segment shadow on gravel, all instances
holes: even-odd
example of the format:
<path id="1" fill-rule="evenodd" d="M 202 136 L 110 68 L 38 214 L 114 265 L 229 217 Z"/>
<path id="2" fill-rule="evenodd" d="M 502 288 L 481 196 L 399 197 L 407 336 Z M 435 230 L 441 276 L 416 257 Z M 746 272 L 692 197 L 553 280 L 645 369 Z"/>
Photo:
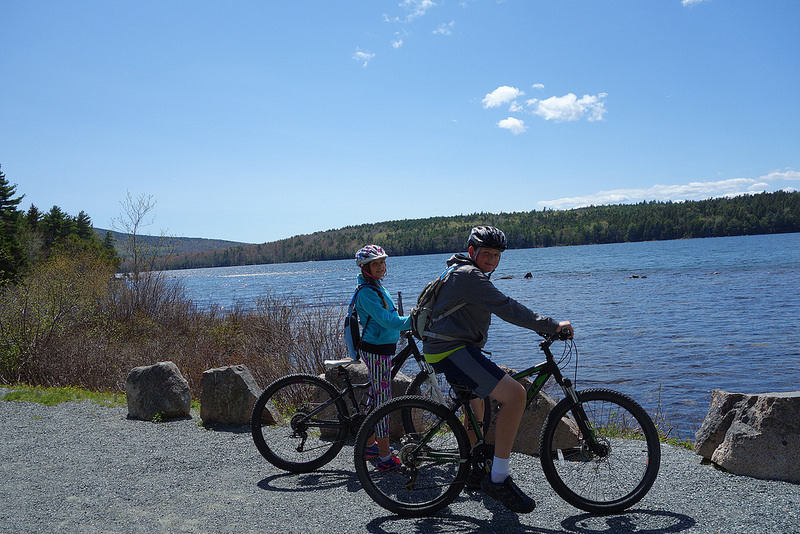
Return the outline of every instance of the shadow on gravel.
<path id="1" fill-rule="evenodd" d="M 414 524 L 417 532 L 432 533 L 458 533 L 467 532 L 474 533 L 523 532 L 542 534 L 557 534 L 564 531 L 558 531 L 533 527 L 520 523 L 517 514 L 504 509 L 500 516 L 496 515 L 489 520 L 454 514 L 446 509 L 433 516 L 418 518 L 407 518 L 396 516 L 386 516 L 372 520 L 366 526 L 368 532 L 376 534 L 386 534 L 401 531 L 407 531 L 409 523 Z M 399 528 L 402 522 L 403 527 Z"/>
<path id="2" fill-rule="evenodd" d="M 561 522 L 562 527 L 568 532 L 584 534 L 598 534 L 605 533 L 624 534 L 628 533 L 649 534 L 679 533 L 694 527 L 697 523 L 695 519 L 685 515 L 666 511 L 638 510 L 629 510 L 621 514 L 598 516 L 587 513 L 570 517 Z"/>
<path id="3" fill-rule="evenodd" d="M 339 470 L 320 470 L 305 474 L 283 473 L 264 478 L 256 484 L 261 490 L 283 492 L 300 492 L 324 490 L 347 485 L 348 491 L 357 491 L 360 487 L 354 473 L 349 471 Z"/>
<path id="4" fill-rule="evenodd" d="M 368 532 L 375 534 L 387 534 L 400 531 L 407 532 L 409 524 L 413 524 L 417 532 L 432 533 L 452 533 L 461 532 L 482 533 L 513 532 L 543 534 L 574 533 L 579 534 L 652 534 L 679 533 L 693 528 L 697 523 L 694 519 L 686 515 L 665 511 L 631 510 L 621 514 L 602 516 L 587 514 L 576 515 L 563 519 L 558 530 L 527 525 L 520 522 L 520 517 L 524 517 L 508 510 L 501 504 L 489 498 L 474 495 L 466 499 L 473 501 L 483 500 L 483 503 L 492 514 L 491 519 L 480 519 L 464 515 L 454 514 L 447 508 L 432 517 L 411 518 L 392 515 L 376 518 L 366 525 Z"/>

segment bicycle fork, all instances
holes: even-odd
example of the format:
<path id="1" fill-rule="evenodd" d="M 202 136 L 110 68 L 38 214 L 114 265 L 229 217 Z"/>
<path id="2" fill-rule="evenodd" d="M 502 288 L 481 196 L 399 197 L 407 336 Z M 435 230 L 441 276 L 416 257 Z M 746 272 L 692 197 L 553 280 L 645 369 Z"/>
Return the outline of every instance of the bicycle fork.
<path id="1" fill-rule="evenodd" d="M 584 441 L 592 453 L 602 457 L 608 455 L 608 448 L 598 441 L 594 427 L 588 418 L 584 409 L 583 404 L 579 401 L 578 395 L 571 382 L 568 378 L 563 378 L 561 385 L 566 397 L 571 399 L 573 404 L 569 411 L 572 413 L 581 435 L 584 436 Z"/>

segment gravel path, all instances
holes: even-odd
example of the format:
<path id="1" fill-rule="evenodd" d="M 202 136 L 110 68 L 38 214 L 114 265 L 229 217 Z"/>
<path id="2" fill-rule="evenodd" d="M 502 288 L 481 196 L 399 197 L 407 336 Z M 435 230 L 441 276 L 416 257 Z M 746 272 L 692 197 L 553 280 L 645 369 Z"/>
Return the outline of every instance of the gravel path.
<path id="1" fill-rule="evenodd" d="M 58 532 L 237 532 L 360 532 L 383 533 L 455 532 L 683 533 L 729 532 L 750 534 L 800 531 L 800 485 L 733 476 L 700 464 L 700 458 L 690 451 L 664 446 L 660 475 L 652 490 L 631 512 L 596 518 L 566 504 L 548 487 L 536 458 L 514 456 L 511 470 L 521 488 L 533 488 L 538 508 L 531 514 L 517 515 L 478 493 L 466 494 L 433 518 L 400 519 L 374 504 L 360 487 L 352 468 L 352 446 L 347 446 L 334 461 L 317 472 L 304 475 L 285 474 L 269 464 L 257 453 L 247 428 L 208 431 L 195 419 L 161 423 L 127 420 L 127 408 L 107 408 L 87 402 L 71 402 L 52 407 L 20 402 L 0 402 L 0 531 L 25 533 Z"/>

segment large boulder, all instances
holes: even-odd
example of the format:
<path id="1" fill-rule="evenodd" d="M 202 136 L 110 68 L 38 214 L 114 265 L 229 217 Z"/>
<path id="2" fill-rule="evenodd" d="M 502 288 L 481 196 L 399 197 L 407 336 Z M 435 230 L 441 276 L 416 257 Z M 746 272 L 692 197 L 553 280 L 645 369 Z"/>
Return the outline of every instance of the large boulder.
<path id="1" fill-rule="evenodd" d="M 716 388 L 712 393 L 710 408 L 701 428 L 696 433 L 695 451 L 699 455 L 731 473 L 762 479 L 788 481 L 800 484 L 800 392 L 751 394 L 731 393 Z"/>
<path id="2" fill-rule="evenodd" d="M 167 361 L 148 366 L 140 366 L 131 370 L 126 379 L 126 392 L 129 418 L 147 420 L 161 420 L 190 417 L 191 400 L 189 384 L 181 374 L 176 365 L 171 361 Z"/>
<path id="3" fill-rule="evenodd" d="M 253 406 L 261 390 L 245 365 L 236 365 L 211 369 L 203 372 L 201 379 L 202 390 L 200 416 L 204 425 L 214 424 L 231 425 L 249 425 Z"/>

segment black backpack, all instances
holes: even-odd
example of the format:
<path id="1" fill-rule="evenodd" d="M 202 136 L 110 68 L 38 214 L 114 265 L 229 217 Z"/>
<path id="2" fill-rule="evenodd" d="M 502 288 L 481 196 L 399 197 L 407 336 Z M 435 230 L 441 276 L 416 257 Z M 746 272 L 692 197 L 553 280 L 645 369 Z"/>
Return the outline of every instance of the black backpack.
<path id="1" fill-rule="evenodd" d="M 411 330 L 413 335 L 418 339 L 422 340 L 424 336 L 449 341 L 455 341 L 458 339 L 441 334 L 437 334 L 427 331 L 432 323 L 448 316 L 462 307 L 467 304 L 465 302 L 459 303 L 442 313 L 434 317 L 432 311 L 441 288 L 449 277 L 451 273 L 461 266 L 457 264 L 449 267 L 437 278 L 427 284 L 420 294 L 417 300 L 417 305 L 411 310 L 410 317 Z"/>
<path id="2" fill-rule="evenodd" d="M 358 350 L 361 344 L 361 333 L 358 315 L 356 309 L 356 300 L 358 292 L 364 287 L 369 287 L 378 293 L 380 297 L 384 307 L 386 307 L 386 302 L 382 292 L 374 286 L 369 284 L 360 284 L 356 289 L 349 305 L 347 314 L 344 321 L 344 335 L 348 353 L 351 359 L 358 360 L 359 356 Z M 369 316 L 364 326 L 369 322 Z"/>

